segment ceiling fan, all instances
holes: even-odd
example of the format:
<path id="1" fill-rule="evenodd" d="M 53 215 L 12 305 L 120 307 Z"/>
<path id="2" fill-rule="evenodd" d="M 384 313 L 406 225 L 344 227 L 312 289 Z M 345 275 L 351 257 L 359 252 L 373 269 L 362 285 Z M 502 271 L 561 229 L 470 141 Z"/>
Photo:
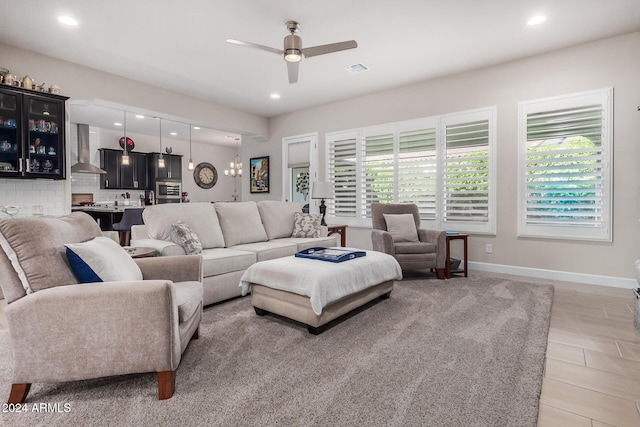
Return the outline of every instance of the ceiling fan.
<path id="1" fill-rule="evenodd" d="M 357 47 L 357 42 L 353 40 L 316 46 L 305 48 L 302 47 L 302 39 L 294 33 L 299 31 L 300 27 L 299 23 L 295 21 L 288 21 L 286 24 L 287 29 L 291 34 L 284 37 L 284 46 L 282 50 L 262 45 L 249 42 L 232 39 L 225 40 L 229 43 L 243 46 L 256 48 L 282 55 L 287 63 L 289 83 L 296 83 L 298 80 L 298 74 L 299 62 L 305 57 L 311 57 L 340 51 L 355 48 Z"/>

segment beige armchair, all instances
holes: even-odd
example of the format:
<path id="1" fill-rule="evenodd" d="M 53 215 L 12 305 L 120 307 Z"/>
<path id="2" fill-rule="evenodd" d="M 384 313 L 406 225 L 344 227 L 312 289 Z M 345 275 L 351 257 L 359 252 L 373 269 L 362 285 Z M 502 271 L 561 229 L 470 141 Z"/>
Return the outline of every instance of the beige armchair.
<path id="1" fill-rule="evenodd" d="M 446 258 L 445 247 L 446 232 L 441 230 L 420 229 L 420 220 L 418 208 L 415 204 L 391 204 L 371 203 L 372 215 L 372 234 L 371 234 L 373 249 L 394 256 L 403 270 L 430 269 L 435 269 L 438 279 L 445 279 Z M 401 239 L 392 235 L 384 216 L 385 215 L 397 215 L 408 214 L 412 215 L 417 235 L 414 239 L 408 238 Z"/>
<path id="2" fill-rule="evenodd" d="M 13 352 L 13 380 L 8 403 L 24 403 L 32 383 L 63 382 L 135 373 L 157 372 L 159 399 L 171 398 L 175 389 L 175 373 L 189 340 L 198 338 L 202 311 L 202 260 L 200 256 L 178 256 L 135 260 L 142 273 L 143 280 L 78 284 L 66 260 L 64 243 L 87 242 L 102 233 L 91 217 L 82 212 L 56 218 L 17 218 L 0 221 L 0 284 L 8 304 L 5 311 Z M 25 290 L 25 279 L 28 283 L 29 293 Z"/>

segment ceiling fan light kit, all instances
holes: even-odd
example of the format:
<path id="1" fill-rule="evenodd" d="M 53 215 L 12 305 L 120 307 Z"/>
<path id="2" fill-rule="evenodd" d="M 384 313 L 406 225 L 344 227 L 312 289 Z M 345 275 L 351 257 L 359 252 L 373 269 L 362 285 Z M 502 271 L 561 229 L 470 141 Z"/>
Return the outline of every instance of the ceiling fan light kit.
<path id="1" fill-rule="evenodd" d="M 247 47 L 251 47 L 282 55 L 287 64 L 289 83 L 296 83 L 298 80 L 298 64 L 304 58 L 315 56 L 356 48 L 358 43 L 354 40 L 303 48 L 302 45 L 302 39 L 294 33 L 299 31 L 300 27 L 299 23 L 295 21 L 289 21 L 285 24 L 290 34 L 285 36 L 282 50 L 254 43 L 231 39 L 225 40 L 229 43 Z"/>

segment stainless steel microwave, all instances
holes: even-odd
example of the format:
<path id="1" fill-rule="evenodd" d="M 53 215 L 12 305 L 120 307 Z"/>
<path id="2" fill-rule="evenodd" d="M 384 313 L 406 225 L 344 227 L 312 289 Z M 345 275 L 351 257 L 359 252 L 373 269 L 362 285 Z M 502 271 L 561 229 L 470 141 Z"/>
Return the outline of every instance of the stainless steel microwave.
<path id="1" fill-rule="evenodd" d="M 165 203 L 168 201 L 174 202 L 174 200 L 180 201 L 182 193 L 181 188 L 181 181 L 156 181 L 156 189 L 155 196 L 158 203 Z"/>

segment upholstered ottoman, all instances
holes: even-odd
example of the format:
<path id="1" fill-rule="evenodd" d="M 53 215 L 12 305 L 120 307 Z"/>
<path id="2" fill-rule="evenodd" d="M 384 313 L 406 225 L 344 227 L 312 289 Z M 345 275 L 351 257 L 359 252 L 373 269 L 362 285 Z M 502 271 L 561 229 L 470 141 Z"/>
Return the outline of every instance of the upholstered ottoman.
<path id="1" fill-rule="evenodd" d="M 327 323 L 379 297 L 388 298 L 394 286 L 394 280 L 402 280 L 402 271 L 394 257 L 380 252 L 366 251 L 366 256 L 339 263 L 334 263 L 320 260 L 301 258 L 292 256 L 255 263 L 246 270 L 241 279 L 242 295 L 251 292 L 251 301 L 257 315 L 273 313 L 304 323 L 311 334 L 319 334 L 325 330 Z"/>

